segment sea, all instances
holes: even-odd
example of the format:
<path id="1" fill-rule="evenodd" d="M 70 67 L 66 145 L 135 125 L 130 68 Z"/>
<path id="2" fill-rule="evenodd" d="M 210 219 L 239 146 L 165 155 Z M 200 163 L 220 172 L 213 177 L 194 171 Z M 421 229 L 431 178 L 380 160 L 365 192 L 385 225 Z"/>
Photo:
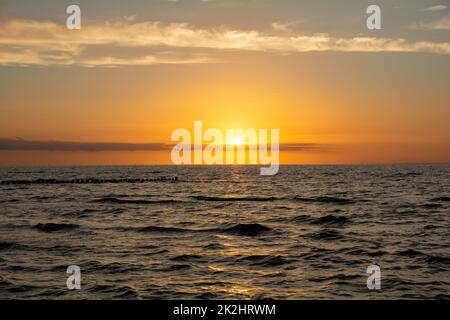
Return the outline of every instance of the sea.
<path id="1" fill-rule="evenodd" d="M 372 165 L 324 166 L 293 165 L 280 167 L 279 175 L 261 177 L 258 166 L 108 166 L 62 167 L 0 167 L 0 299 L 371 299 L 450 299 L 450 165 Z M 79 267 L 80 289 L 69 290 L 70 265 Z M 368 287 L 373 266 L 378 267 L 379 288 Z"/>

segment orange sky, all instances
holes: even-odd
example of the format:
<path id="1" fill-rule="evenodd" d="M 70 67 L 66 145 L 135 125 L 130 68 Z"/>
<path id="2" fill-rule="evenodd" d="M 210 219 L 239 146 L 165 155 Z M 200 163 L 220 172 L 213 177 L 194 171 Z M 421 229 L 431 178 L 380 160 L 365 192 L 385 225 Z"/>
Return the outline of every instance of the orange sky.
<path id="1" fill-rule="evenodd" d="M 407 27 L 422 20 L 431 21 L 446 18 L 447 11 L 431 14 L 424 1 L 402 2 L 403 9 L 412 11 L 411 21 L 399 21 L 404 24 L 375 34 L 363 29 L 364 13 L 358 22 L 343 13 L 342 20 L 348 28 L 335 34 L 318 22 L 285 24 L 293 29 L 280 29 L 280 21 L 294 21 L 281 9 L 268 25 L 255 19 L 254 25 L 243 26 L 231 13 L 223 13 L 221 26 L 215 26 L 205 18 L 219 9 L 207 3 L 195 21 L 184 22 L 179 9 L 162 7 L 152 8 L 158 12 L 167 12 L 166 18 L 140 15 L 120 21 L 115 12 L 108 12 L 109 17 L 91 15 L 79 34 L 70 33 L 60 22 L 64 15 L 55 12 L 54 20 L 37 16 L 6 0 L 6 18 L 0 33 L 0 129 L 0 165 L 91 164 L 170 164 L 170 151 L 110 151 L 12 150 L 5 146 L 4 139 L 22 139 L 28 141 L 100 142 L 123 143 L 170 143 L 171 132 L 178 128 L 192 129 L 194 120 L 201 120 L 206 128 L 255 128 L 280 129 L 281 144 L 309 144 L 315 147 L 293 151 L 282 151 L 281 163 L 359 163 L 450 162 L 450 89 L 450 40 L 447 30 L 421 30 Z M 331 46 L 337 37 L 348 44 L 345 50 Z M 314 46 L 315 41 L 326 41 L 326 48 L 318 51 Z M 367 37 L 363 50 L 354 37 Z M 86 3 L 85 7 L 95 13 L 102 11 Z M 395 38 L 405 38 L 409 45 L 399 44 Z M 131 6 L 128 13 L 141 12 Z M 116 21 L 113 29 L 105 21 Z M 130 40 L 135 31 L 143 32 Z M 165 37 L 155 40 L 161 32 Z M 315 10 L 311 3 L 307 10 Z"/>

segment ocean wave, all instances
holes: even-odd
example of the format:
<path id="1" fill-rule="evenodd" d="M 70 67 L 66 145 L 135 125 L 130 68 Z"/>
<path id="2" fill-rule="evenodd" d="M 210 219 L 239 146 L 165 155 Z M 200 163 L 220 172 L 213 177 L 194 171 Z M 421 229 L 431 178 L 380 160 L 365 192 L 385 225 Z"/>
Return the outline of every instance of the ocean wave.
<path id="1" fill-rule="evenodd" d="M 325 282 L 330 281 L 334 282 L 339 281 L 340 283 L 343 281 L 349 281 L 359 279 L 363 279 L 363 277 L 362 275 L 340 274 L 335 274 L 337 275 L 328 276 L 314 277 L 310 279 L 310 281 L 317 282 Z"/>
<path id="2" fill-rule="evenodd" d="M 323 240 L 325 241 L 338 240 L 344 237 L 342 235 L 339 231 L 332 229 L 324 229 L 317 232 L 310 233 L 305 235 L 308 237 L 317 240 Z"/>
<path id="3" fill-rule="evenodd" d="M 102 198 L 94 200 L 91 202 L 102 203 L 124 204 L 164 204 L 177 203 L 181 203 L 182 201 L 181 200 L 169 199 L 148 200 L 142 199 L 121 199 L 113 197 L 104 197 L 106 198 Z"/>
<path id="4" fill-rule="evenodd" d="M 100 271 L 104 273 L 113 274 L 124 274 L 128 272 L 142 271 L 142 266 L 133 264 L 126 263 L 112 262 L 104 262 L 93 260 L 88 261 L 84 262 L 79 266 L 85 271 L 92 272 Z M 59 266 L 54 267 L 59 269 Z"/>
<path id="5" fill-rule="evenodd" d="M 231 197 L 209 196 L 198 195 L 196 196 L 191 196 L 191 198 L 199 201 L 222 202 L 244 201 L 253 202 L 270 202 L 286 200 L 301 202 L 314 202 L 328 204 L 336 204 L 341 205 L 352 204 L 363 201 L 369 201 L 360 199 L 359 200 L 353 199 L 341 198 L 328 196 L 306 197 L 295 196 L 293 197 L 277 197 L 271 196 L 267 197 L 255 196 L 237 196 Z"/>
<path id="6" fill-rule="evenodd" d="M 239 260 L 246 262 L 249 261 L 251 265 L 255 266 L 270 267 L 278 266 L 290 263 L 291 261 L 282 256 L 276 255 L 277 256 L 269 255 L 252 255 L 250 256 L 246 256 Z"/>
<path id="7" fill-rule="evenodd" d="M 31 199 L 36 200 L 47 200 L 56 199 L 56 196 L 34 196 L 32 197 L 31 198 Z"/>
<path id="8" fill-rule="evenodd" d="M 66 231 L 77 229 L 81 226 L 74 224 L 54 223 L 40 223 L 32 227 L 39 231 L 49 233 L 51 232 Z"/>
<path id="9" fill-rule="evenodd" d="M 262 233 L 267 232 L 272 230 L 272 229 L 263 225 L 255 223 L 250 223 L 248 224 L 242 223 L 234 225 L 227 227 L 216 228 L 198 229 L 192 229 L 173 227 L 150 226 L 138 227 L 121 227 L 115 228 L 121 231 L 130 231 L 146 233 L 151 233 L 155 232 L 162 233 L 184 233 L 188 232 L 195 233 L 227 233 L 244 236 L 256 236 Z"/>
<path id="10" fill-rule="evenodd" d="M 187 262 L 185 261 L 200 260 L 205 258 L 199 255 L 189 254 L 183 254 L 185 255 L 181 255 L 173 257 L 169 260 L 176 261 L 182 261 Z"/>
<path id="11" fill-rule="evenodd" d="M 450 265 L 450 257 L 438 256 L 428 255 L 426 259 L 426 261 L 430 264 L 441 264 Z"/>
<path id="12" fill-rule="evenodd" d="M 347 254 L 351 255 L 367 257 L 367 256 L 374 257 L 382 256 L 386 254 L 386 252 L 381 250 L 377 250 L 373 251 L 364 249 L 346 248 L 346 249 L 341 250 L 341 252 Z"/>
<path id="13" fill-rule="evenodd" d="M 272 229 L 263 225 L 255 223 L 250 223 L 252 224 L 239 224 L 226 228 L 219 230 L 219 231 L 227 233 L 229 233 L 246 236 L 256 236 L 262 233 L 265 233 L 272 230 Z"/>
<path id="14" fill-rule="evenodd" d="M 424 203 L 426 204 L 422 204 L 418 205 L 418 207 L 426 209 L 436 209 L 444 207 L 441 204 L 437 203 Z"/>
<path id="15" fill-rule="evenodd" d="M 220 250 L 225 248 L 225 246 L 219 243 L 213 243 L 203 246 L 204 249 L 213 250 Z"/>
<path id="16" fill-rule="evenodd" d="M 194 297 L 194 300 L 210 300 L 217 299 L 217 294 L 210 292 L 204 292 L 199 294 Z"/>
<path id="17" fill-rule="evenodd" d="M 131 286 L 122 286 L 110 285 L 98 284 L 88 289 L 88 291 L 96 293 L 107 293 L 112 294 L 114 298 L 125 299 L 135 299 L 139 297 L 138 290 L 135 288 Z"/>
<path id="18" fill-rule="evenodd" d="M 311 220 L 311 224 L 324 225 L 343 225 L 348 223 L 352 221 L 348 218 L 342 216 L 330 215 L 332 214 L 321 217 L 320 217 L 312 221 Z"/>
<path id="19" fill-rule="evenodd" d="M 312 219 L 312 217 L 307 215 L 300 215 L 296 216 L 292 218 L 291 219 L 292 222 L 297 222 L 301 223 L 306 222 L 310 222 Z"/>
<path id="20" fill-rule="evenodd" d="M 19 285 L 14 285 L 6 289 L 6 291 L 10 293 L 15 294 L 21 293 L 28 294 L 31 292 L 36 290 L 40 288 L 32 285 L 28 285 L 18 284 Z"/>
<path id="21" fill-rule="evenodd" d="M 13 203 L 20 202 L 20 200 L 18 199 L 7 199 L 5 200 L 0 200 L 0 203 Z"/>
<path id="22" fill-rule="evenodd" d="M 421 252 L 417 250 L 411 249 L 406 249 L 408 250 L 403 250 L 399 252 L 395 253 L 400 256 L 413 257 L 413 258 L 418 257 L 424 257 L 428 256 L 426 254 Z"/>
<path id="23" fill-rule="evenodd" d="M 165 268 L 157 270 L 157 271 L 170 272 L 184 270 L 190 269 L 193 267 L 189 264 L 176 264 L 169 266 Z"/>
<path id="24" fill-rule="evenodd" d="M 353 204 L 357 201 L 352 199 L 341 198 L 326 196 L 308 197 L 308 198 L 296 196 L 292 199 L 300 202 L 313 202 L 329 204 L 345 205 L 349 204 Z M 362 201 L 363 200 L 358 200 L 358 201 Z"/>
<path id="25" fill-rule="evenodd" d="M 169 227 L 149 226 L 145 226 L 147 227 L 127 228 L 137 232 L 148 233 L 154 232 L 167 233 L 172 233 L 189 232 L 193 232 L 196 230 L 185 229 L 181 228 Z"/>
<path id="26" fill-rule="evenodd" d="M 24 265 L 14 264 L 15 265 L 10 265 L 5 269 L 12 272 L 31 272 L 29 273 L 37 272 L 41 271 L 41 269 L 37 267 Z"/>
<path id="27" fill-rule="evenodd" d="M 384 175 L 383 178 L 401 178 L 410 177 L 421 176 L 424 174 L 420 172 L 397 172 L 399 173 Z"/>
<path id="28" fill-rule="evenodd" d="M 120 227 L 114 228 L 119 231 L 123 231 L 127 232 L 128 231 L 144 233 L 154 233 L 152 232 L 159 233 L 172 233 L 191 232 L 195 232 L 196 230 L 187 229 L 172 227 L 151 226 L 144 226 L 140 227 Z"/>
<path id="29" fill-rule="evenodd" d="M 114 213 L 110 211 L 108 211 L 97 209 L 91 209 L 87 208 L 89 209 L 79 210 L 81 211 L 67 212 L 62 214 L 62 216 L 69 217 L 84 218 L 88 217 L 92 214 L 98 213 L 103 214 L 110 213 Z"/>
<path id="30" fill-rule="evenodd" d="M 446 256 L 431 255 L 431 254 L 424 253 L 420 251 L 412 249 L 408 249 L 398 252 L 397 251 L 397 255 L 402 256 L 406 256 L 406 257 L 419 259 L 426 262 L 430 264 L 434 264 L 441 265 L 443 264 L 446 265 L 450 264 L 450 257 Z"/>
<path id="31" fill-rule="evenodd" d="M 306 215 L 300 215 L 295 217 L 291 219 L 291 221 L 301 223 L 306 223 L 314 225 L 335 225 L 339 226 L 347 224 L 351 222 L 352 221 L 348 218 L 343 216 L 339 216 L 331 214 L 316 218 Z"/>
<path id="32" fill-rule="evenodd" d="M 16 293 L 28 293 L 38 288 L 36 286 L 30 285 L 21 284 L 17 284 L 1 276 L 0 277 L 0 292 L 6 292 L 15 294 Z"/>
<path id="33" fill-rule="evenodd" d="M 259 202 L 268 202 L 273 201 L 282 200 L 285 198 L 269 197 L 255 197 L 251 196 L 245 197 L 224 197 L 204 196 L 192 196 L 190 197 L 196 200 L 203 201 L 219 202 L 224 201 L 224 202 L 229 201 L 240 201 Z"/>
<path id="34" fill-rule="evenodd" d="M 0 288 L 3 289 L 5 288 L 13 285 L 14 284 L 5 278 L 0 276 Z"/>
<path id="35" fill-rule="evenodd" d="M 25 248 L 27 246 L 13 242 L 2 242 L 4 241 L 0 242 L 0 251 L 15 250 L 17 250 Z"/>
<path id="36" fill-rule="evenodd" d="M 439 196 L 441 197 L 436 197 L 430 200 L 430 201 L 439 202 L 450 202 L 450 197 L 446 196 Z"/>

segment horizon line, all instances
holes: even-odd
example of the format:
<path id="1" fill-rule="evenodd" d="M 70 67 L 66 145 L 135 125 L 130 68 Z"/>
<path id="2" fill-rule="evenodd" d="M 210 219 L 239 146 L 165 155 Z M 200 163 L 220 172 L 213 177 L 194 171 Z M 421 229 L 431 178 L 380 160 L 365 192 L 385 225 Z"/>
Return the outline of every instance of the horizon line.
<path id="1" fill-rule="evenodd" d="M 165 164 L 160 164 L 29 164 L 31 165 L 23 164 L 0 164 L 0 168 L 13 167 L 148 167 L 152 166 L 179 167 L 222 167 L 243 166 L 256 167 L 267 166 L 267 164 Z M 282 166 L 384 166 L 407 165 L 450 165 L 450 162 L 395 162 L 353 163 L 291 163 L 279 164 L 280 168 Z"/>

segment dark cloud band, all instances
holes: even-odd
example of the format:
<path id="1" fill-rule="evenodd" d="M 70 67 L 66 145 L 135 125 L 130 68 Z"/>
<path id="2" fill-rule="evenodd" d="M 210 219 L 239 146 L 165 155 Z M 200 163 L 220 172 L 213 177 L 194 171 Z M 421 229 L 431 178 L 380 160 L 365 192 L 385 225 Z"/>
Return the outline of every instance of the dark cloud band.
<path id="1" fill-rule="evenodd" d="M 174 144 L 158 143 L 128 143 L 106 142 L 83 142 L 61 141 L 55 141 L 51 140 L 45 141 L 30 140 L 16 139 L 0 138 L 0 150 L 9 151 L 45 151 L 80 152 L 94 152 L 117 151 L 170 151 L 174 146 Z M 280 144 L 280 149 L 283 151 L 306 151 L 322 149 L 328 147 L 325 145 L 309 143 L 291 143 L 289 144 Z"/>

